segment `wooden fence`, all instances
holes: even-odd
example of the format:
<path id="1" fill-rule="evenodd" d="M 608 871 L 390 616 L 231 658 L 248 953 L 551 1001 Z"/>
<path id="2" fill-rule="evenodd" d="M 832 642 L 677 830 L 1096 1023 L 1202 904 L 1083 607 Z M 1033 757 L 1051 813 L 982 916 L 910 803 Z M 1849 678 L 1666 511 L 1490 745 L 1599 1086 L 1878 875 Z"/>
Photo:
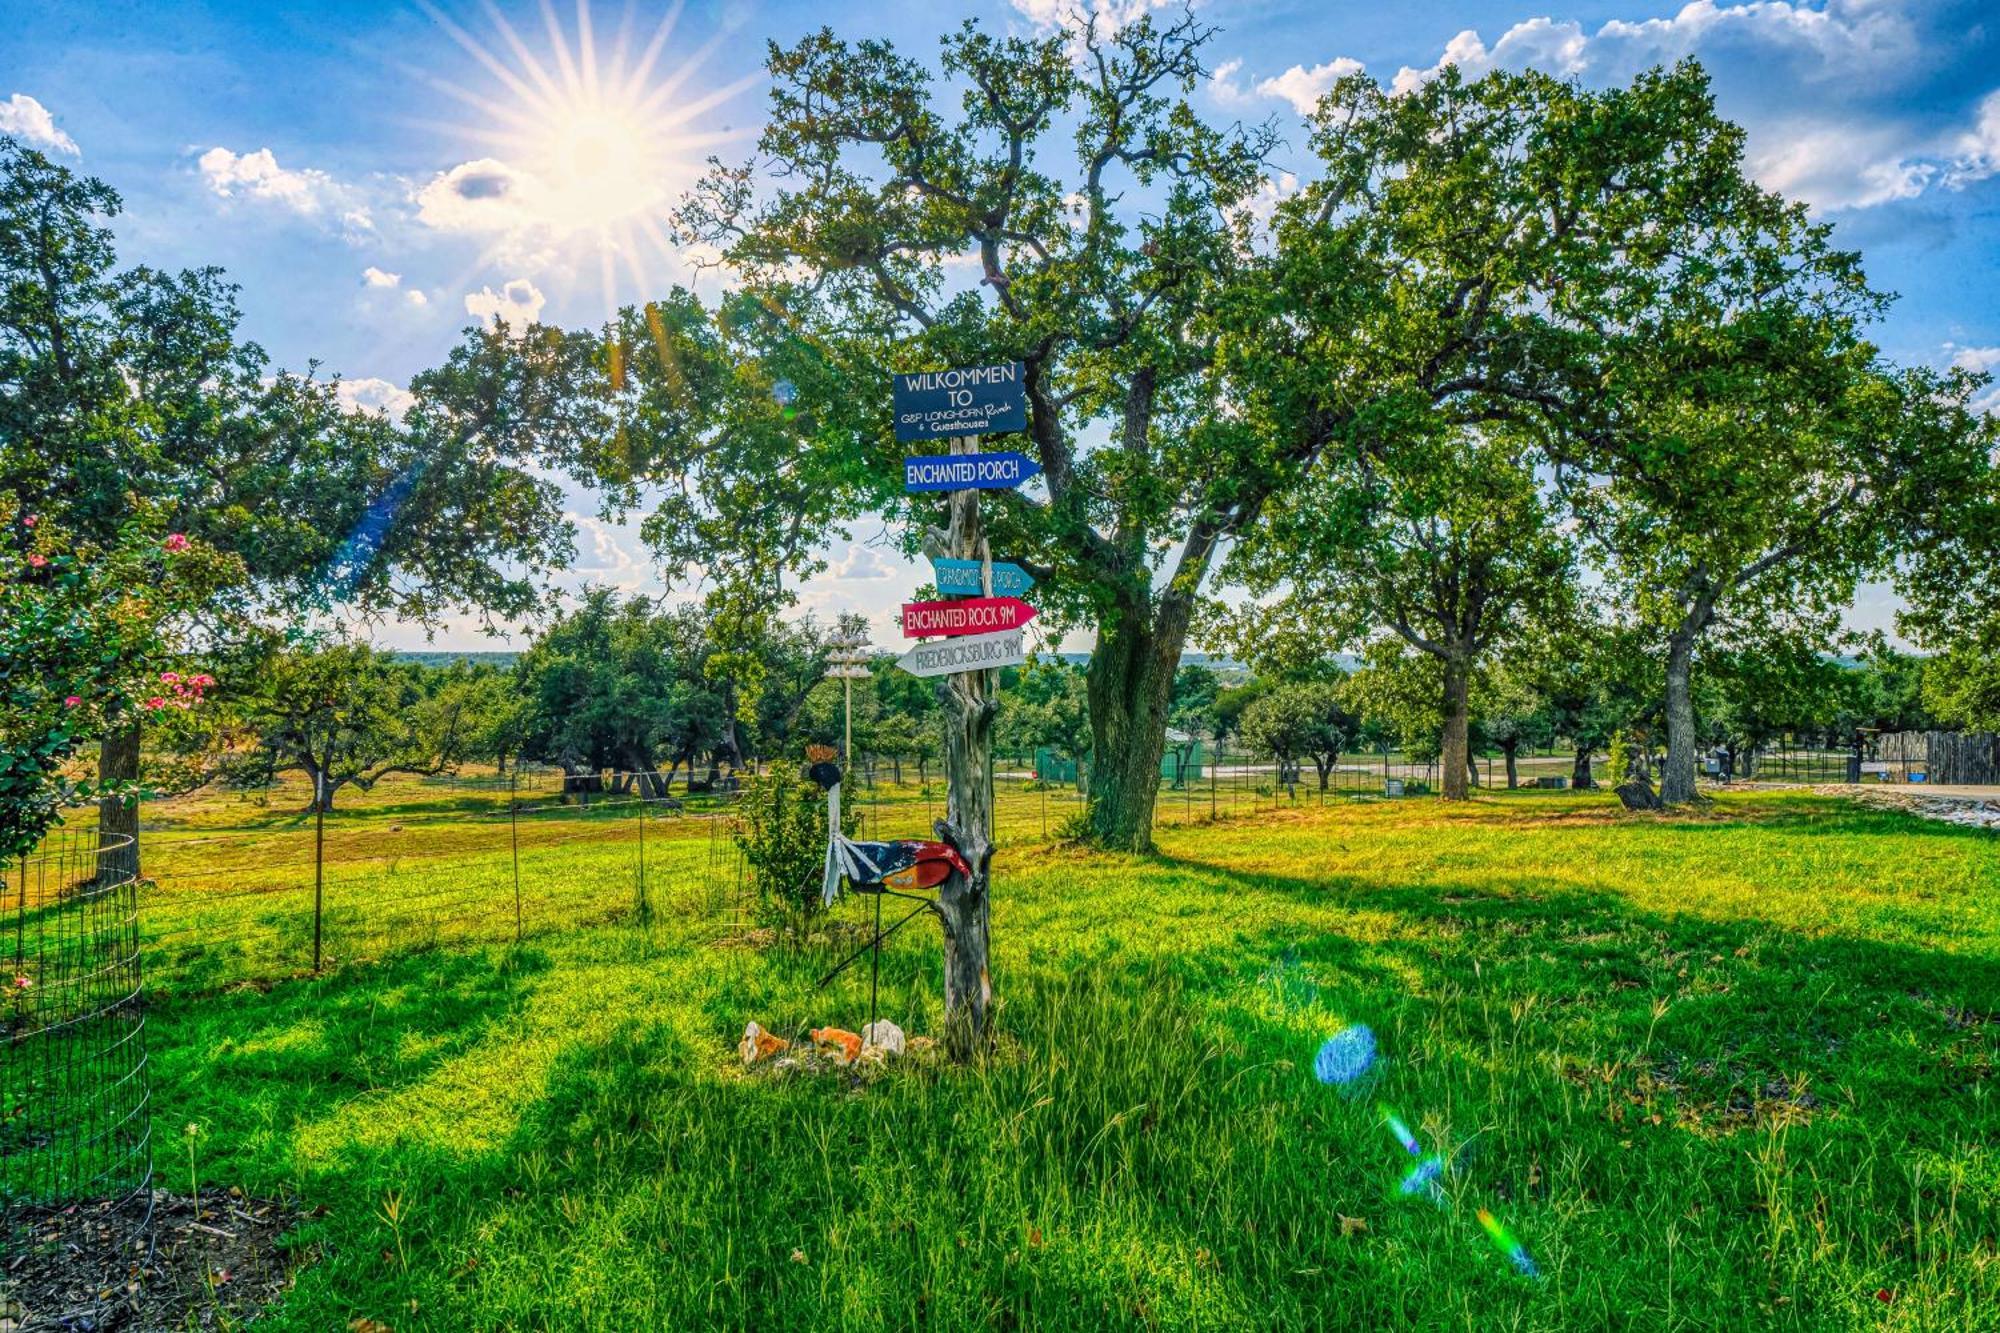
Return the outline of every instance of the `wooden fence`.
<path id="1" fill-rule="evenodd" d="M 1912 770 L 1922 767 L 1927 783 L 1958 785 L 2000 785 L 2000 734 L 1989 732 L 1928 732 L 1885 733 L 1876 740 L 1876 759 Z"/>

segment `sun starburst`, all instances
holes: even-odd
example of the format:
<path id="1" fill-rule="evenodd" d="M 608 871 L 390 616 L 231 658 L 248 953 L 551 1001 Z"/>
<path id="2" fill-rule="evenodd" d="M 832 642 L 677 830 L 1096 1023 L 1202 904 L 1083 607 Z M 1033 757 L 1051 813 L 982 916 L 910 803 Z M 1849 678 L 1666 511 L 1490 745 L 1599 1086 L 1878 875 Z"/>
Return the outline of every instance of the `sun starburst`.
<path id="1" fill-rule="evenodd" d="M 707 90 L 695 86 L 727 32 L 717 32 L 669 70 L 665 55 L 683 10 L 678 0 L 663 13 L 642 46 L 633 40 L 633 9 L 628 6 L 611 41 L 601 44 L 588 0 L 578 0 L 568 25 L 549 0 L 540 0 L 541 35 L 527 36 L 488 0 L 480 0 L 487 34 L 484 38 L 428 0 L 417 0 L 425 12 L 478 65 L 483 89 L 427 73 L 427 82 L 480 114 L 480 123 L 444 127 L 480 145 L 482 155 L 444 172 L 418 196 L 423 218 L 437 227 L 492 235 L 482 264 L 506 255 L 555 252 L 599 271 L 607 311 L 617 305 L 623 281 L 642 299 L 653 294 L 657 264 L 671 269 L 683 262 L 667 236 L 666 213 L 697 174 L 708 150 L 747 131 L 700 128 L 704 116 L 762 81 L 756 73 Z"/>

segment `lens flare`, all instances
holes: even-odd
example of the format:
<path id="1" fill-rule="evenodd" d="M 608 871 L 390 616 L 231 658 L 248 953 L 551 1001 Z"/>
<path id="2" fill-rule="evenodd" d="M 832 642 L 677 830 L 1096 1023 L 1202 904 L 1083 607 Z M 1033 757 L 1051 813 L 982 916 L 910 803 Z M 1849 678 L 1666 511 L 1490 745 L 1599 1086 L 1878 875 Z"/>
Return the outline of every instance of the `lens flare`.
<path id="1" fill-rule="evenodd" d="M 1442 1158 L 1434 1154 L 1418 1162 L 1404 1177 L 1400 1183 L 1399 1192 L 1406 1197 L 1428 1192 L 1441 1199 L 1442 1192 L 1438 1182 L 1444 1171 L 1445 1164 Z"/>
<path id="2" fill-rule="evenodd" d="M 1332 1035 L 1320 1047 L 1314 1062 L 1314 1073 L 1322 1084 L 1346 1087 L 1361 1079 L 1373 1066 L 1377 1050 L 1375 1036 L 1370 1028 L 1362 1024 L 1354 1024 Z"/>
<path id="3" fill-rule="evenodd" d="M 419 463 L 398 474 L 375 500 L 371 502 L 355 526 L 337 548 L 328 563 L 325 578 L 328 589 L 337 601 L 351 596 L 373 566 L 401 509 L 422 476 L 423 464 Z"/>
<path id="4" fill-rule="evenodd" d="M 1523 1244 L 1516 1239 L 1506 1226 L 1497 1220 L 1488 1210 L 1482 1208 L 1477 1211 L 1478 1221 L 1495 1247 L 1508 1261 L 1520 1275 L 1532 1278 L 1540 1278 L 1539 1269 Z"/>
<path id="5" fill-rule="evenodd" d="M 1384 1104 L 1377 1108 L 1383 1118 L 1383 1122 L 1399 1145 L 1412 1156 L 1419 1157 L 1423 1155 L 1420 1143 L 1414 1134 L 1394 1112 Z"/>

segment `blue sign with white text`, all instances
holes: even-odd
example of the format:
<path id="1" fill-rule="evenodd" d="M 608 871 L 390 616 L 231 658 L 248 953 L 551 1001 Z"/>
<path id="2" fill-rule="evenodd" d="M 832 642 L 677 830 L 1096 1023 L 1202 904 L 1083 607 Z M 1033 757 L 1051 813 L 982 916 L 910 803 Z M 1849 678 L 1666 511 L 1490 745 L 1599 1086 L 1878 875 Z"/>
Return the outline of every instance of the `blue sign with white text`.
<path id="1" fill-rule="evenodd" d="M 892 391 L 896 438 L 899 443 L 1021 431 L 1027 426 L 1023 363 L 1011 362 L 997 365 L 892 375 Z"/>
<path id="2" fill-rule="evenodd" d="M 977 596 L 984 595 L 981 561 L 933 557 L 935 584 L 940 594 Z M 1035 586 L 1035 580 L 1024 570 L 1014 563 L 997 561 L 992 564 L 992 595 L 997 597 L 1022 596 Z"/>
<path id="3" fill-rule="evenodd" d="M 905 459 L 905 491 L 916 492 L 979 489 L 1014 489 L 1040 473 L 1040 467 L 1022 453 L 1009 452 L 911 457 Z"/>

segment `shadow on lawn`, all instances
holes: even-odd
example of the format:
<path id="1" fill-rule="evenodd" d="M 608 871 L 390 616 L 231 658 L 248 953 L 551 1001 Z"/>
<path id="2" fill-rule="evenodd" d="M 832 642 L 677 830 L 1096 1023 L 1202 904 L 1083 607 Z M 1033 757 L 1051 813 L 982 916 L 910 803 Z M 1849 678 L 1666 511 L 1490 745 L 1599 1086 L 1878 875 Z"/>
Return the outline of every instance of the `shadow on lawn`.
<path id="1" fill-rule="evenodd" d="M 1854 1102 L 1886 1098 L 1930 1116 L 1933 1129 L 1990 1137 L 1996 1118 L 1973 1093 L 1990 1082 L 2000 1057 L 2000 961 L 1845 934 L 1804 932 L 1755 919 L 1727 920 L 1641 910 L 1615 893 L 1465 890 L 1233 872 L 1210 865 L 1203 870 L 1241 895 L 1340 903 L 1394 921 L 1391 933 L 1358 946 L 1337 932 L 1300 934 L 1274 926 L 1244 942 L 1273 960 L 1294 957 L 1312 967 L 1324 999 L 1350 1021 L 1410 1025 L 1416 1008 L 1426 1012 L 1433 1032 L 1457 1032 L 1490 1042 L 1516 1039 L 1526 1021 L 1571 1058 L 1615 1070 L 1606 1076 L 1659 1089 L 1700 1107 L 1750 1104 L 1777 1088 L 1811 1085 Z M 1385 970 L 1408 980 L 1382 993 L 1376 981 Z"/>
<path id="2" fill-rule="evenodd" d="M 273 1127 L 315 1120 L 359 1098 L 416 1085 L 448 1061 L 488 1037 L 491 1023 L 519 1009 L 549 960 L 537 951 L 417 952 L 381 963 L 350 966 L 328 976 L 151 1005 L 149 1021 L 157 1116 L 171 1126 L 187 1121 L 214 1127 L 213 1139 L 227 1157 L 230 1144 L 259 1124 Z M 290 1162 L 274 1162 L 267 1146 L 232 1163 L 238 1182 L 265 1191 L 288 1182 Z"/>

